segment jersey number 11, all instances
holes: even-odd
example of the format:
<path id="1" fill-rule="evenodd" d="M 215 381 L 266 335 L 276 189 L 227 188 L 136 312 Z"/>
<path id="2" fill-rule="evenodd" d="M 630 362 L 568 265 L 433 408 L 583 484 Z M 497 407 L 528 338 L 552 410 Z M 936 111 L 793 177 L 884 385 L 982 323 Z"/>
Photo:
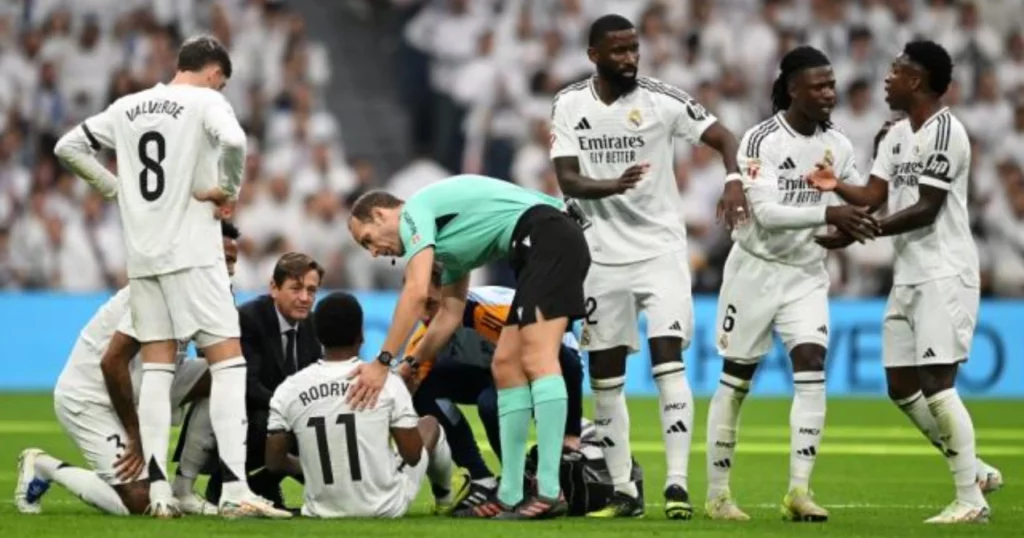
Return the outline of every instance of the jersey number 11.
<path id="1" fill-rule="evenodd" d="M 325 417 L 315 416 L 308 419 L 307 426 L 313 428 L 315 432 L 324 485 L 332 485 L 334 481 L 333 470 L 327 435 L 327 425 Z M 361 481 L 361 470 L 359 458 L 355 419 L 354 413 L 338 414 L 335 424 L 344 424 L 348 456 L 349 468 L 352 481 L 356 482 Z"/>

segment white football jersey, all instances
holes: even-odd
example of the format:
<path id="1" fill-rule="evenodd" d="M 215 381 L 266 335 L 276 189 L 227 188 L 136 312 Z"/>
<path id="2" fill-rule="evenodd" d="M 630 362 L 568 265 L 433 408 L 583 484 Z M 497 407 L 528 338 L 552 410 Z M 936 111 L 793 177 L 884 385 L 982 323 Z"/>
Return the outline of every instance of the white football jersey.
<path id="1" fill-rule="evenodd" d="M 890 215 L 914 205 L 919 199 L 919 184 L 949 191 L 945 202 L 932 225 L 892 237 L 895 252 L 894 285 L 914 284 L 949 276 L 958 276 L 971 286 L 980 286 L 978 253 L 970 227 L 968 212 L 968 195 L 971 154 L 970 142 L 964 126 L 945 106 L 914 132 L 907 118 L 893 125 L 880 145 L 872 169 L 872 175 L 889 182 L 888 209 Z"/>
<path id="2" fill-rule="evenodd" d="M 222 140 L 245 141 L 245 136 L 231 106 L 221 93 L 211 89 L 187 85 L 158 84 L 152 88 L 120 98 L 102 112 L 83 121 L 81 128 L 95 151 L 104 146 L 116 150 L 118 175 L 118 200 L 126 245 L 128 277 L 133 278 L 164 274 L 187 268 L 211 266 L 222 262 L 223 250 L 219 223 L 214 217 L 212 204 L 195 201 L 192 193 L 216 187 L 222 175 L 220 161 Z"/>
<path id="3" fill-rule="evenodd" d="M 551 158 L 578 157 L 582 175 L 597 180 L 617 180 L 629 166 L 645 162 L 651 164 L 647 175 L 629 192 L 600 199 L 577 201 L 592 224 L 585 230 L 593 261 L 603 264 L 629 264 L 684 249 L 686 245 L 686 232 L 680 216 L 680 200 L 674 172 L 675 138 L 682 138 L 692 144 L 699 144 L 702 133 L 717 120 L 686 93 L 652 78 L 639 77 L 637 88 L 610 105 L 605 104 L 596 96 L 596 77 L 564 88 L 553 100 L 552 111 Z"/>
<path id="4" fill-rule="evenodd" d="M 347 361 L 319 361 L 289 377 L 276 389 L 270 404 L 268 432 L 291 431 L 296 436 L 305 481 L 303 514 L 316 517 L 387 517 L 399 513 L 405 506 L 400 474 L 390 443 L 392 428 L 417 428 L 418 420 L 409 392 L 397 375 L 389 374 L 375 408 L 353 412 L 344 399 L 352 383 L 348 376 L 360 362 L 357 357 Z"/>
<path id="5" fill-rule="evenodd" d="M 830 163 L 841 181 L 860 184 L 853 145 L 846 136 L 834 128 L 824 130 L 819 127 L 812 136 L 805 136 L 796 132 L 787 122 L 781 112 L 746 131 L 740 142 L 737 159 L 740 166 L 746 193 L 755 216 L 748 224 L 733 231 L 733 239 L 740 247 L 761 258 L 791 265 L 802 266 L 822 264 L 827 251 L 814 242 L 814 235 L 826 232 L 825 211 L 828 205 L 836 205 L 839 199 L 832 193 L 823 193 L 813 188 L 804 177 L 815 170 L 816 163 Z M 798 228 L 766 227 L 764 219 L 768 217 L 765 213 L 773 211 L 792 211 L 793 208 L 815 208 L 821 211 L 808 210 L 817 214 L 817 222 Z"/>
<path id="6" fill-rule="evenodd" d="M 70 356 L 56 384 L 57 390 L 80 401 L 110 405 L 110 401 L 101 369 L 101 360 L 115 331 L 119 331 L 134 338 L 129 305 L 130 295 L 127 285 L 102 305 L 80 332 Z M 131 361 L 130 370 L 134 387 L 139 387 L 141 380 L 141 361 L 138 355 Z"/>

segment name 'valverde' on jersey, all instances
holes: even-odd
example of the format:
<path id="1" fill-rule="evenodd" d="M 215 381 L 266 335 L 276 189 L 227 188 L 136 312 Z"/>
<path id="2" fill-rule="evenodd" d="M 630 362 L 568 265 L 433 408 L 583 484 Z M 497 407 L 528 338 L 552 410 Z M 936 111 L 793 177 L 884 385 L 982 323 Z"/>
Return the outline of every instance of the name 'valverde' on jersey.
<path id="1" fill-rule="evenodd" d="M 962 124 L 946 107 L 929 118 L 916 133 L 907 119 L 895 123 L 882 141 L 872 168 L 872 175 L 889 182 L 888 210 L 891 214 L 914 205 L 919 200 L 919 184 L 949 191 L 933 225 L 892 237 L 895 253 L 894 284 L 901 285 L 915 284 L 949 276 L 958 276 L 969 286 L 980 286 L 978 254 L 970 228 L 968 212 L 968 195 L 971 154 L 970 141 Z"/>
<path id="2" fill-rule="evenodd" d="M 188 268 L 211 266 L 223 262 L 223 249 L 219 222 L 214 218 L 212 204 L 195 201 L 192 193 L 216 187 L 221 176 L 220 157 L 220 141 L 229 139 L 244 144 L 245 135 L 235 116 L 231 106 L 221 93 L 211 89 L 187 85 L 158 84 L 152 88 L 120 98 L 102 112 L 85 120 L 82 127 L 93 149 L 98 150 L 103 146 L 117 150 L 118 201 L 125 238 L 128 276 L 134 278 L 164 274 Z"/>
<path id="3" fill-rule="evenodd" d="M 594 262 L 605 264 L 624 264 L 637 262 L 684 249 L 686 245 L 686 233 L 680 218 L 680 202 L 674 171 L 674 138 L 682 138 L 696 145 L 704 131 L 717 120 L 685 92 L 652 78 L 639 77 L 637 88 L 608 106 L 597 97 L 596 77 L 565 87 L 553 100 L 552 111 L 551 158 L 578 157 L 582 175 L 595 179 L 615 180 L 630 166 L 643 162 L 651 164 L 647 176 L 627 193 L 594 200 L 577 200 L 592 224 L 585 231 Z"/>
<path id="4" fill-rule="evenodd" d="M 856 166 L 852 143 L 844 134 L 834 128 L 824 129 L 819 127 L 811 137 L 798 134 L 787 122 L 781 112 L 745 132 L 740 142 L 737 157 L 749 202 L 754 208 L 755 219 L 733 231 L 733 238 L 745 251 L 764 259 L 797 266 L 804 266 L 823 263 L 827 252 L 813 241 L 814 235 L 826 232 L 824 215 L 826 207 L 840 203 L 835 193 L 824 193 L 815 189 L 804 178 L 815 169 L 817 163 L 826 163 L 831 165 L 840 181 L 858 185 L 861 181 Z M 758 223 L 758 204 L 776 204 L 789 207 L 821 207 L 821 226 L 798 229 L 768 229 Z"/>

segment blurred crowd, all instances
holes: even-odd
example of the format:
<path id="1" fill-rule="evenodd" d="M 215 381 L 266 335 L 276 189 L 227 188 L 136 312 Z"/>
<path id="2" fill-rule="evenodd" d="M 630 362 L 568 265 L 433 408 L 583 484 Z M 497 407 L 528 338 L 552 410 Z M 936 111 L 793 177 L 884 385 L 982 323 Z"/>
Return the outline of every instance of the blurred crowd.
<path id="1" fill-rule="evenodd" d="M 586 55 L 586 33 L 591 19 L 615 11 L 635 21 L 641 36 L 641 72 L 687 90 L 738 136 L 771 113 L 769 95 L 780 55 L 800 42 L 814 45 L 830 55 L 839 82 L 840 104 L 832 119 L 856 144 L 862 174 L 870 170 L 870 148 L 875 132 L 889 116 L 881 88 L 889 64 L 908 39 L 925 36 L 943 43 L 955 57 L 957 77 L 946 100 L 969 129 L 974 145 L 971 212 L 982 260 L 986 292 L 1004 296 L 1024 295 L 1024 0 L 411 0 L 345 0 L 356 12 L 385 10 L 402 21 L 394 69 L 404 74 L 398 96 L 410 117 L 412 158 L 390 177 L 379 177 L 371 161 L 345 152 L 345 136 L 358 136 L 363 126 L 342 126 L 324 103 L 333 65 L 330 51 L 283 0 L 0 0 L 0 289 L 59 288 L 76 291 L 105 289 L 124 284 L 124 255 L 116 207 L 98 197 L 53 161 L 52 146 L 63 132 L 125 94 L 171 78 L 179 40 L 195 32 L 210 32 L 230 47 L 235 72 L 225 92 L 251 138 L 245 184 L 236 219 L 243 235 L 236 289 L 263 289 L 273 261 L 288 249 L 307 252 L 327 267 L 326 286 L 366 289 L 395 287 L 401 281 L 401 266 L 370 258 L 350 239 L 345 223 L 349 203 L 368 188 L 384 187 L 403 197 L 454 172 L 485 173 L 553 194 L 559 191 L 547 154 L 549 103 L 558 89 L 593 72 Z M 687 226 L 696 291 L 716 291 L 730 240 L 713 212 L 725 173 L 713 150 L 679 144 L 676 169 L 682 219 Z M 835 254 L 830 260 L 835 295 L 866 296 L 885 294 L 891 281 L 892 247 L 883 239 Z M 507 281 L 508 273 L 496 270 L 475 275 L 479 281 Z"/>

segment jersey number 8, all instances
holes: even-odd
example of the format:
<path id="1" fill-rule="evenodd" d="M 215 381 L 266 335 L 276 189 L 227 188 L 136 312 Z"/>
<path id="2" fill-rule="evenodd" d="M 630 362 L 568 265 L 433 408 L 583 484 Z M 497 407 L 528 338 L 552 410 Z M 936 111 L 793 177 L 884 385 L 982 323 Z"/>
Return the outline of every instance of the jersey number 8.
<path id="1" fill-rule="evenodd" d="M 139 173 L 140 193 L 145 200 L 151 202 L 155 201 L 162 195 L 165 185 L 165 175 L 162 163 L 165 158 L 166 152 L 165 138 L 158 132 L 154 131 L 147 131 L 140 137 L 138 145 L 138 155 L 144 169 Z M 150 156 L 150 145 L 155 145 L 156 159 Z M 151 189 L 150 175 L 153 175 L 153 184 Z"/>

